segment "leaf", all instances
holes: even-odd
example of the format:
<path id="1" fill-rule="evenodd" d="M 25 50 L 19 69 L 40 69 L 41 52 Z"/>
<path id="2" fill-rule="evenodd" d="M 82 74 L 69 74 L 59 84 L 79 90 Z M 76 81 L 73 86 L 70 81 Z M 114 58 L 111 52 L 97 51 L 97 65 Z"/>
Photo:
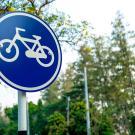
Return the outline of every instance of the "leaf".
<path id="1" fill-rule="evenodd" d="M 7 10 L 11 12 L 13 12 L 17 10 L 13 7 L 8 7 Z"/>
<path id="2" fill-rule="evenodd" d="M 29 13 L 34 13 L 36 11 L 35 7 L 28 7 L 28 9 L 27 7 L 25 11 Z"/>

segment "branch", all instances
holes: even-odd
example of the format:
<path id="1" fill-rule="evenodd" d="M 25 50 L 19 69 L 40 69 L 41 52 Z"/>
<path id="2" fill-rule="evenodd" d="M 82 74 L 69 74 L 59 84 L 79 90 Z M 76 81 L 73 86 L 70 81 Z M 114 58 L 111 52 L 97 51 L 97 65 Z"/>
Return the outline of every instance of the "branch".
<path id="1" fill-rule="evenodd" d="M 4 7 L 6 8 L 0 8 L 0 15 L 5 13 L 9 10 L 7 8 L 9 7 Z"/>
<path id="2" fill-rule="evenodd" d="M 68 44 L 72 45 L 76 44 L 74 42 L 69 40 L 63 40 L 65 39 L 61 40 L 63 39 L 59 39 L 59 42 L 64 42 Z"/>
<path id="3" fill-rule="evenodd" d="M 35 0 L 28 0 L 31 4 L 34 8 L 35 7 L 34 2 L 35 4 Z"/>
<path id="4" fill-rule="evenodd" d="M 39 8 L 38 12 L 37 13 L 39 14 L 41 12 L 42 8 L 51 3 L 55 1 L 56 0 L 49 0 L 51 1 L 46 0 L 45 1 Z"/>

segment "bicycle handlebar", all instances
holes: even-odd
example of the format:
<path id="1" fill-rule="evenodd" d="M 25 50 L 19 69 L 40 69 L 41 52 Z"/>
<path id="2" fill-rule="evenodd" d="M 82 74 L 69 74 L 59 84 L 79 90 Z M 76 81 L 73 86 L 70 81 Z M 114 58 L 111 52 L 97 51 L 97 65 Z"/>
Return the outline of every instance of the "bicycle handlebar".
<path id="1" fill-rule="evenodd" d="M 16 26 L 16 31 L 21 31 L 25 32 L 27 30 L 17 27 Z"/>

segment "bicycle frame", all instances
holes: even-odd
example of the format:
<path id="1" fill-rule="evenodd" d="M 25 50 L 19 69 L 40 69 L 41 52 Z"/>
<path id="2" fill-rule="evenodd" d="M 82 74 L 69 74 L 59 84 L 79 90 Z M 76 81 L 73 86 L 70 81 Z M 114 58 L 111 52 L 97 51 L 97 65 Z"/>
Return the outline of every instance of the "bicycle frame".
<path id="1" fill-rule="evenodd" d="M 17 40 L 21 41 L 25 46 L 28 50 L 34 51 L 35 48 L 38 44 L 38 47 L 42 48 L 41 47 L 41 46 L 39 42 L 39 40 L 31 39 L 25 38 L 20 36 L 19 32 L 16 32 L 16 33 L 11 43 L 8 48 L 8 50 L 11 50 L 12 47 L 16 41 Z M 25 43 L 27 42 L 29 42 L 34 44 L 32 48 L 31 48 Z"/>

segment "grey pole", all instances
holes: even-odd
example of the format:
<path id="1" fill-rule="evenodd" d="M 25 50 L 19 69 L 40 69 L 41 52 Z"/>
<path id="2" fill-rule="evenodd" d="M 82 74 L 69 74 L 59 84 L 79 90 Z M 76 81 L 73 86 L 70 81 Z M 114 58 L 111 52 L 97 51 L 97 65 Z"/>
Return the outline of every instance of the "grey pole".
<path id="1" fill-rule="evenodd" d="M 70 104 L 69 103 L 70 101 L 70 97 L 67 97 L 67 126 L 69 126 L 69 108 Z"/>
<path id="2" fill-rule="evenodd" d="M 26 92 L 18 91 L 18 135 L 27 135 L 27 111 L 26 113 L 27 107 Z"/>
<path id="3" fill-rule="evenodd" d="M 90 119 L 89 106 L 89 102 L 88 89 L 87 76 L 87 71 L 85 66 L 84 68 L 84 78 L 85 90 L 85 94 L 86 108 L 86 120 L 87 124 L 86 122 L 87 131 L 87 135 L 90 135 L 91 134 L 90 131 L 91 133 L 90 128 Z"/>
<path id="4" fill-rule="evenodd" d="M 70 102 L 69 104 L 70 100 L 70 97 L 68 95 L 67 100 L 67 126 L 69 129 L 69 123 L 70 125 L 69 121 L 69 117 L 71 116 L 69 116 L 70 114 L 69 110 L 70 112 Z M 67 135 L 69 135 L 69 131 L 68 129 Z"/>

